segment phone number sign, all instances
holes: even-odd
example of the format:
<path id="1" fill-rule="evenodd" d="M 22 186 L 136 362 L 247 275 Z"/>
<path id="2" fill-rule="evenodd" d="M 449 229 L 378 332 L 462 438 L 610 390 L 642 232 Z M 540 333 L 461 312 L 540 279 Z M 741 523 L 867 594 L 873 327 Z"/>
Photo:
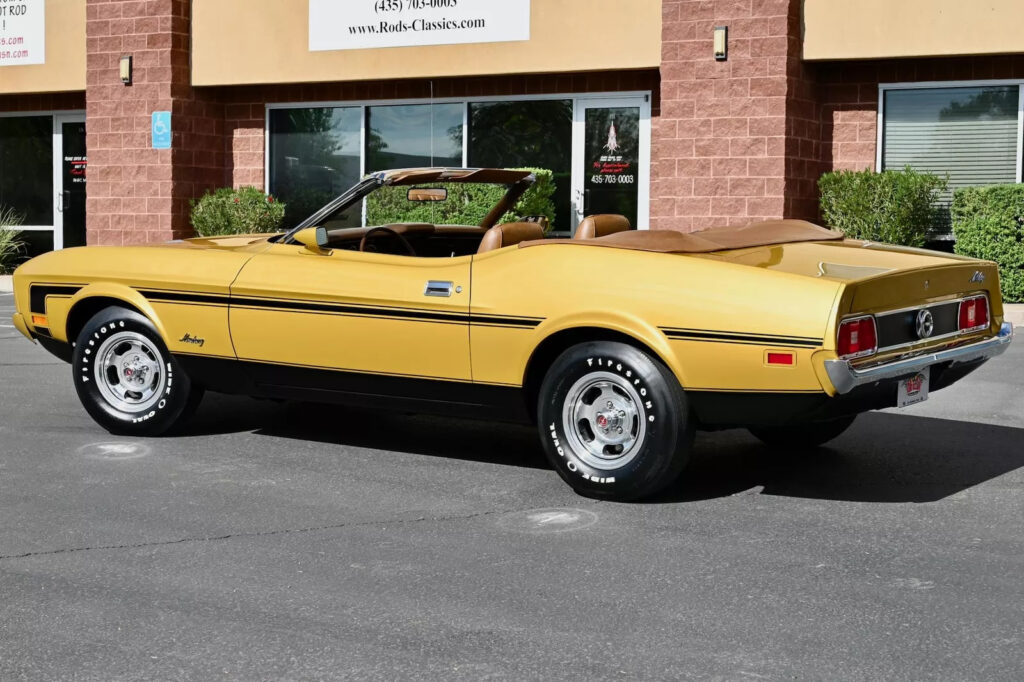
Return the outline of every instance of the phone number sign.
<path id="1" fill-rule="evenodd" d="M 309 0 L 309 51 L 365 49 L 452 44 L 522 41 L 530 39 L 530 0 L 345 0 Z"/>
<path id="2" fill-rule="evenodd" d="M 45 63 L 45 0 L 0 0 L 0 66 L 39 64 Z"/>

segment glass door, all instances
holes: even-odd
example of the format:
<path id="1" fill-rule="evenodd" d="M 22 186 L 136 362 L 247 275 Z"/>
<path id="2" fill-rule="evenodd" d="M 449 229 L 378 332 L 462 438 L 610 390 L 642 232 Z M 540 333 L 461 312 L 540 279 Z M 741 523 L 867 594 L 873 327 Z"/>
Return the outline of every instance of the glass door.
<path id="1" fill-rule="evenodd" d="M 573 199 L 574 229 L 585 216 L 611 213 L 625 215 L 635 229 L 647 229 L 649 225 L 650 104 L 647 97 L 577 99 L 574 117 L 573 171 Z"/>
<path id="2" fill-rule="evenodd" d="M 87 163 L 85 129 L 85 117 L 81 114 L 62 114 L 54 116 L 54 136 L 53 140 L 55 201 L 54 208 L 54 249 L 86 245 L 86 173 Z"/>

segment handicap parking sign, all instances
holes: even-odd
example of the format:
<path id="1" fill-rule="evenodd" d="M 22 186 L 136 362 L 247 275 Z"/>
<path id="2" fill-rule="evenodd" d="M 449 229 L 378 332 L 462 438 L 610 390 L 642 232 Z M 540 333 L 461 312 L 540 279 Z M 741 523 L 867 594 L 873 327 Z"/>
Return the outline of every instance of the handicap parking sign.
<path id="1" fill-rule="evenodd" d="M 156 111 L 152 113 L 151 128 L 152 149 L 169 149 L 171 146 L 171 111 Z"/>

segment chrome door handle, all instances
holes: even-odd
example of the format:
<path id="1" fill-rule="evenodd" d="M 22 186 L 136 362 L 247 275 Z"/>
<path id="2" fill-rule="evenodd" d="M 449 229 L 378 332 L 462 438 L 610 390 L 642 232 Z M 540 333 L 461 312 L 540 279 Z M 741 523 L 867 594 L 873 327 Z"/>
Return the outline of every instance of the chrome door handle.
<path id="1" fill-rule="evenodd" d="M 453 286 L 453 282 L 449 281 L 437 281 L 431 280 L 426 283 L 424 294 L 425 296 L 442 297 L 450 297 L 452 294 Z"/>

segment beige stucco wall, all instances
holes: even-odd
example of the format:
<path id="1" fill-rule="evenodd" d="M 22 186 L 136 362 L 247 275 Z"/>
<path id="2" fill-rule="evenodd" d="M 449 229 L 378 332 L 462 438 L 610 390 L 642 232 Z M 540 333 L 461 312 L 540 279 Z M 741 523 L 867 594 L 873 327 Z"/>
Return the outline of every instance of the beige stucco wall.
<path id="1" fill-rule="evenodd" d="M 45 64 L 18 66 L 0 66 L 0 94 L 71 91 L 84 90 L 86 85 L 86 0 L 46 0 L 45 55 Z"/>
<path id="2" fill-rule="evenodd" d="M 804 32 L 803 55 L 806 60 L 861 59 L 897 57 L 1021 53 L 1024 49 L 1024 0 L 804 0 Z"/>
<path id="3" fill-rule="evenodd" d="M 661 55 L 661 0 L 532 0 L 530 41 L 315 52 L 308 51 L 308 0 L 193 0 L 192 73 L 194 85 L 249 84 L 457 76 L 462 75 L 562 72 L 659 67 Z"/>

